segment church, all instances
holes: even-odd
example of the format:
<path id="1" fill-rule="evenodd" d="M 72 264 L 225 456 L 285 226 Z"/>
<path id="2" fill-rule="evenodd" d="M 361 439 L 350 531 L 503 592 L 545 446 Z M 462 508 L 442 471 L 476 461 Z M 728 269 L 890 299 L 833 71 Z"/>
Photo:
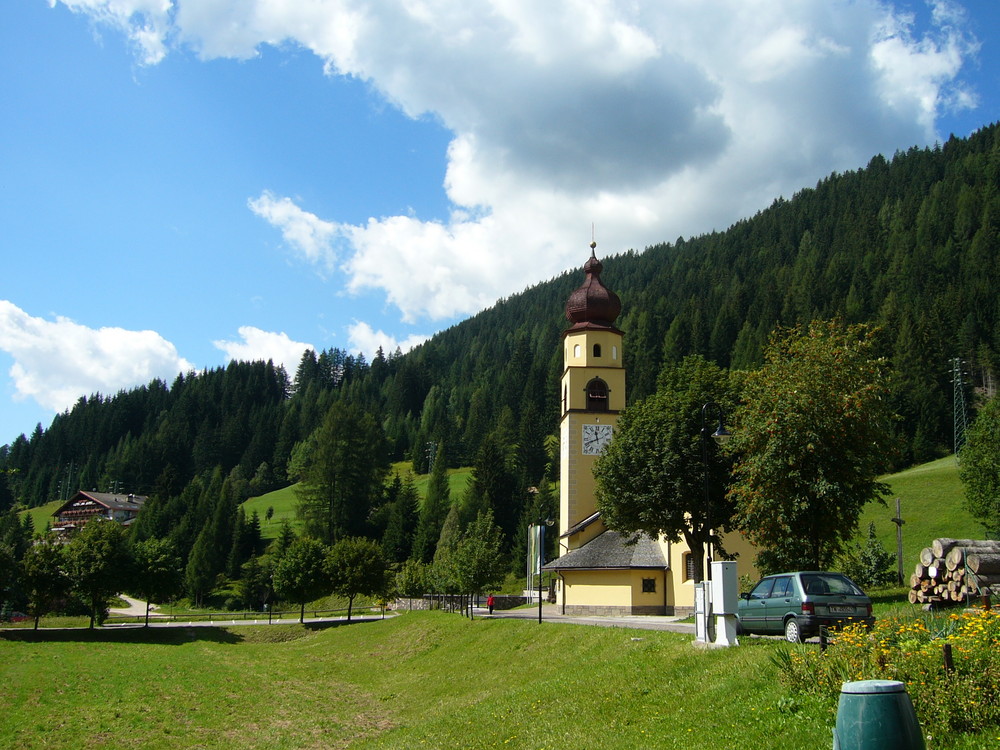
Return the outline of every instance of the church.
<path id="1" fill-rule="evenodd" d="M 622 342 L 624 333 L 614 325 L 622 307 L 619 297 L 601 282 L 602 263 L 596 258 L 596 243 L 591 243 L 591 256 L 584 266 L 585 282 L 569 296 L 565 310 L 570 325 L 563 335 L 564 366 L 560 387 L 560 510 L 559 557 L 542 568 L 557 574 L 556 600 L 564 614 L 635 615 L 669 615 L 694 612 L 694 572 L 689 549 L 685 544 L 640 535 L 633 543 L 634 534 L 623 535 L 606 528 L 596 507 L 594 463 L 614 434 L 618 416 L 626 406 L 626 378 Z M 726 550 L 739 553 L 740 573 L 755 574 L 749 564 L 754 552 L 738 533 L 726 537 Z"/>

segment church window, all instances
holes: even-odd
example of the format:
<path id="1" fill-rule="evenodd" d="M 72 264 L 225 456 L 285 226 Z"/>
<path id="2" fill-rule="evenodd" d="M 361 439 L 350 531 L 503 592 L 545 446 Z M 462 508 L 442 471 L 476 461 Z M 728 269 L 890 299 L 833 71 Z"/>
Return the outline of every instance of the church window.
<path id="1" fill-rule="evenodd" d="M 656 593 L 656 578 L 642 578 L 642 593 Z"/>
<path id="2" fill-rule="evenodd" d="M 612 360 L 617 361 L 618 357 L 618 353 L 617 346 L 612 346 Z"/>
<path id="3" fill-rule="evenodd" d="M 564 385 L 562 396 L 562 409 L 565 413 L 567 406 L 567 387 Z"/>
<path id="4" fill-rule="evenodd" d="M 597 358 L 601 357 L 601 346 L 598 342 L 593 345 L 593 357 Z"/>
<path id="5" fill-rule="evenodd" d="M 575 344 L 577 345 L 574 345 L 574 355 L 572 355 L 576 358 L 580 358 L 581 348 L 579 344 Z"/>
<path id="6" fill-rule="evenodd" d="M 695 564 L 694 557 L 689 551 L 683 554 L 684 580 L 693 580 L 695 577 Z"/>
<path id="7" fill-rule="evenodd" d="M 595 378 L 588 383 L 587 388 L 587 411 L 608 411 L 608 387 L 606 383 L 599 378 Z"/>

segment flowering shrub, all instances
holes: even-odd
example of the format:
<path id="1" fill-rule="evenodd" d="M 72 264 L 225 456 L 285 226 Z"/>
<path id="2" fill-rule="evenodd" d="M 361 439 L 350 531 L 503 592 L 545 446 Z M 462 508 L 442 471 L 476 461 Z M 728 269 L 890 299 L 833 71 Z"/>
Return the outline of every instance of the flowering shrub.
<path id="1" fill-rule="evenodd" d="M 814 694 L 830 701 L 830 707 L 835 708 L 843 682 L 873 679 L 890 679 L 904 682 L 924 731 L 934 735 L 981 731 L 1000 727 L 1000 612 L 988 610 L 971 610 L 945 618 L 907 619 L 901 618 L 880 619 L 870 632 L 862 626 L 851 626 L 837 634 L 825 652 L 801 647 L 776 652 L 774 659 L 784 679 L 795 691 Z M 951 646 L 952 669 L 945 665 L 945 643 Z"/>

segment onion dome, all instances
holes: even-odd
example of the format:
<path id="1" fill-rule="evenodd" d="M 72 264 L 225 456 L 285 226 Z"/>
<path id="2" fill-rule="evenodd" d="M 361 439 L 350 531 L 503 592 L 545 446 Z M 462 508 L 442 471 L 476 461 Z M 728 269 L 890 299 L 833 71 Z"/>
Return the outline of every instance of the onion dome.
<path id="1" fill-rule="evenodd" d="M 596 242 L 591 242 L 592 255 L 584 265 L 586 278 L 582 286 L 571 294 L 566 304 L 565 310 L 566 318 L 573 324 L 571 328 L 614 328 L 614 323 L 621 310 L 621 300 L 615 293 L 604 286 L 599 277 L 604 267 L 595 255 Z"/>

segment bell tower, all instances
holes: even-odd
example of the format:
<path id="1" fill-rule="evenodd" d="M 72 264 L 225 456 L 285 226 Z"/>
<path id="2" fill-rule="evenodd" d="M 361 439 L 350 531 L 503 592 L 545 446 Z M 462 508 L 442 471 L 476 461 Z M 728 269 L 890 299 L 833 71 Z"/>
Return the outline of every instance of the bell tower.
<path id="1" fill-rule="evenodd" d="M 621 310 L 620 297 L 603 285 L 600 276 L 603 266 L 596 256 L 596 243 L 591 242 L 592 254 L 583 267 L 586 276 L 583 285 L 571 294 L 566 304 L 566 316 L 571 325 L 563 334 L 564 368 L 561 380 L 560 463 L 560 520 L 561 554 L 584 545 L 606 528 L 596 515 L 595 483 L 593 475 L 594 463 L 612 437 L 619 413 L 625 408 L 625 372 L 623 364 L 622 332 L 613 325 Z"/>

